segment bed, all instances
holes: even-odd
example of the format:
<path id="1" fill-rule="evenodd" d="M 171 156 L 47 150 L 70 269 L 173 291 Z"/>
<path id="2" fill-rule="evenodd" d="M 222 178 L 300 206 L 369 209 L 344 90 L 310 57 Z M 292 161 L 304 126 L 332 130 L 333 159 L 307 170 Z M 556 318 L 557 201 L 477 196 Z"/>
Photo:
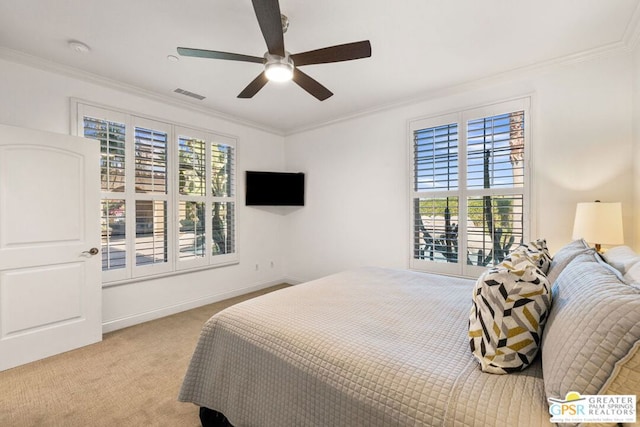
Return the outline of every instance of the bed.
<path id="1" fill-rule="evenodd" d="M 203 426 L 469 426 L 551 426 L 540 356 L 525 370 L 505 375 L 492 375 L 481 371 L 469 348 L 468 331 L 471 294 L 475 281 L 471 280 L 410 271 L 369 267 L 348 271 L 280 290 L 233 306 L 213 316 L 204 326 L 181 389 L 178 400 L 199 405 Z M 627 355 L 638 346 L 633 337 L 621 352 Z M 640 332 L 631 327 L 631 336 Z"/>

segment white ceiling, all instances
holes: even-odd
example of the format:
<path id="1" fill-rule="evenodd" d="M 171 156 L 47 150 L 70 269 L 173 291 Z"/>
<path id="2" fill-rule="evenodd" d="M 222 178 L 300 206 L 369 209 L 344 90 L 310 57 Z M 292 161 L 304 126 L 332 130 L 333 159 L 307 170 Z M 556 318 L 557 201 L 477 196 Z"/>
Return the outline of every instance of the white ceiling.
<path id="1" fill-rule="evenodd" d="M 362 0 L 280 1 L 281 11 L 290 18 L 290 27 L 285 36 L 285 48 L 292 53 L 368 39 L 372 46 L 372 58 L 347 62 L 307 66 L 300 68 L 331 90 L 335 95 L 322 103 L 291 82 L 283 84 L 269 83 L 253 99 L 238 99 L 237 94 L 263 70 L 261 64 L 183 57 L 176 63 L 167 60 L 181 46 L 262 56 L 266 49 L 250 0 L 1 0 L 0 5 L 0 41 L 1 53 L 23 53 L 122 83 L 156 94 L 237 118 L 285 134 L 352 115 L 427 96 L 441 89 L 522 68 L 608 49 L 626 48 L 637 36 L 640 18 L 640 0 L 397 0 Z M 82 55 L 68 47 L 68 40 L 80 40 L 91 47 L 90 53 Z M 206 99 L 199 101 L 172 92 L 176 87 L 203 95 Z"/>

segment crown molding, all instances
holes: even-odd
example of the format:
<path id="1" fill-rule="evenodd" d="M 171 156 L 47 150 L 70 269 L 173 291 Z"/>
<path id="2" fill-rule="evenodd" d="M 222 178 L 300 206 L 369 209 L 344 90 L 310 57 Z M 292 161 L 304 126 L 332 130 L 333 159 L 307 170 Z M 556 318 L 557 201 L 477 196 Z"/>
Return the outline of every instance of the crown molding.
<path id="1" fill-rule="evenodd" d="M 623 41 L 630 51 L 634 51 L 640 43 L 640 2 L 634 12 L 628 24 L 624 34 Z"/>
<path id="2" fill-rule="evenodd" d="M 142 97 L 151 100 L 156 101 L 203 114 L 240 125 L 245 126 L 280 136 L 286 135 L 282 130 L 244 119 L 209 108 L 199 106 L 152 91 L 104 77 L 99 75 L 81 70 L 39 57 L 15 50 L 0 46 L 0 59 L 4 59 L 24 65 L 91 83 Z"/>

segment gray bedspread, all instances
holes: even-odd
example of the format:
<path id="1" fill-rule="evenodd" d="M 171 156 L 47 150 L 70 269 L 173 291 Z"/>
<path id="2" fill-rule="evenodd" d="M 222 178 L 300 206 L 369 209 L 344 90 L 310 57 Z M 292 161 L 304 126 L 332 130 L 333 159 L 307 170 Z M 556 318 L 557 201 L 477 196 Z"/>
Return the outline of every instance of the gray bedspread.
<path id="1" fill-rule="evenodd" d="M 337 274 L 274 292 L 233 306 L 212 317 L 204 326 L 178 399 L 223 412 L 234 426 L 284 427 L 289 426 L 533 426 L 550 425 L 539 360 L 522 372 L 506 375 L 482 373 L 468 348 L 467 331 L 473 281 L 410 271 L 373 268 L 364 268 Z"/>

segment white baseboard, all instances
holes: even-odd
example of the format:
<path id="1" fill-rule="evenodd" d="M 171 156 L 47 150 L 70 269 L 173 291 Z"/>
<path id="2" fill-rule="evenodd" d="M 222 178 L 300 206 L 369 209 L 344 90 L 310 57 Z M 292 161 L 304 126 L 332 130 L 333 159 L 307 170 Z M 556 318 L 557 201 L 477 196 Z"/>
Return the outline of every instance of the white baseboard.
<path id="1" fill-rule="evenodd" d="M 287 279 L 282 279 L 258 284 L 235 290 L 216 294 L 190 301 L 183 302 L 178 304 L 118 319 L 108 321 L 102 324 L 102 330 L 103 334 L 149 321 L 157 319 L 205 305 L 210 304 L 270 287 L 282 283 L 292 283 Z"/>
<path id="2" fill-rule="evenodd" d="M 305 280 L 288 276 L 287 276 L 283 279 L 283 283 L 286 283 L 292 285 L 297 285 L 305 282 L 308 280 Z"/>

